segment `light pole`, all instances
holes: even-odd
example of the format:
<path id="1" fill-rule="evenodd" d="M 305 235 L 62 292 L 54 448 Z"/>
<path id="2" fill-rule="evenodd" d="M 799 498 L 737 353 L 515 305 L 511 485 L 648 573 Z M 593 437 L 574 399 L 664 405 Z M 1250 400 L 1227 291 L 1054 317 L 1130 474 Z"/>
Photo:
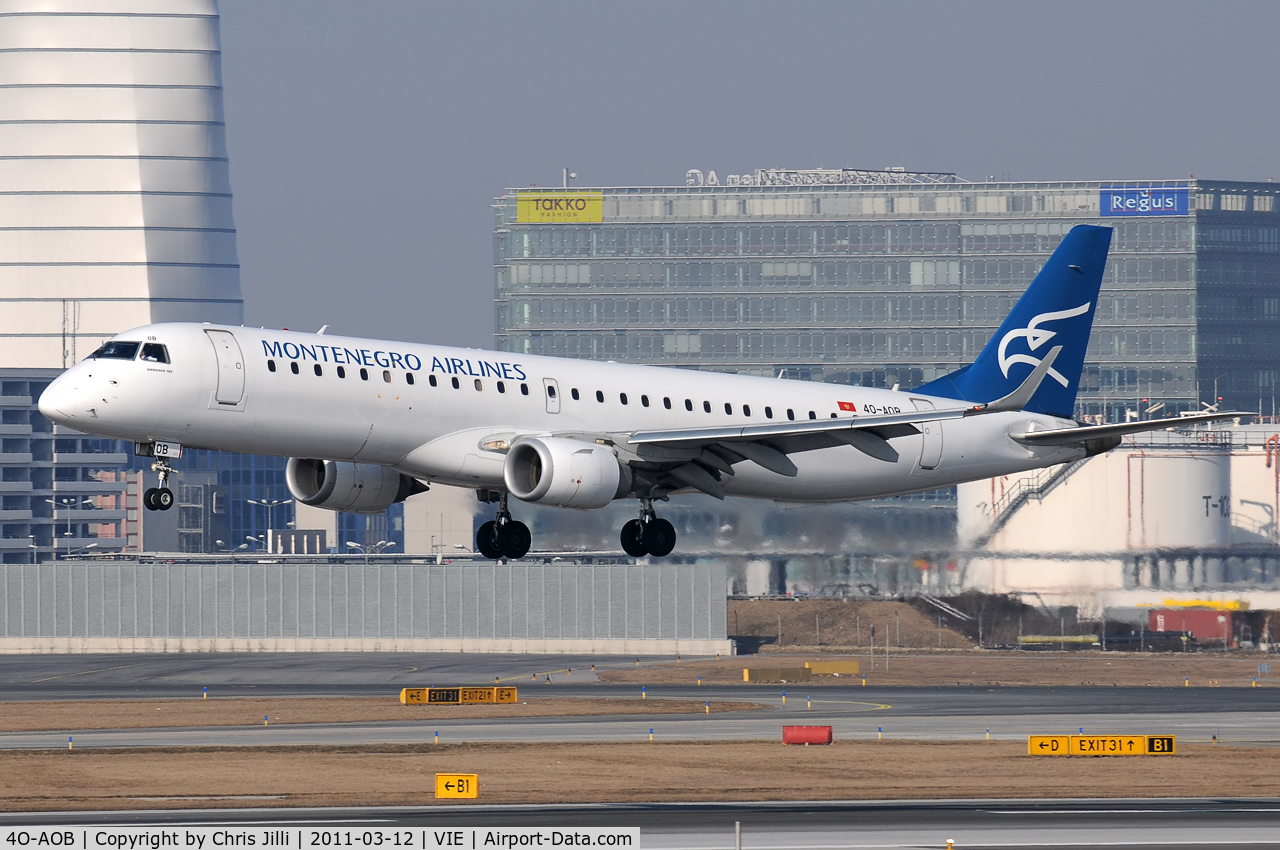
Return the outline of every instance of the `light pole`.
<path id="1" fill-rule="evenodd" d="M 250 543 L 257 545 L 260 548 L 265 548 L 265 536 L 261 535 L 255 536 L 251 535 L 247 535 L 245 539 L 247 540 L 246 546 Z"/>
<path id="2" fill-rule="evenodd" d="M 565 168 L 562 172 L 562 187 L 567 188 L 569 180 L 577 178 L 577 174 Z"/>
<path id="3" fill-rule="evenodd" d="M 263 500 L 248 499 L 246 503 L 267 508 L 268 514 L 268 526 L 267 531 L 270 532 L 274 530 L 274 510 L 278 507 L 293 503 L 294 499 L 276 500 Z"/>
<path id="4" fill-rule="evenodd" d="M 371 552 L 375 554 L 380 554 L 395 545 L 394 541 L 387 541 L 383 540 L 373 544 L 363 545 L 353 542 L 347 542 L 346 546 L 350 549 L 364 553 L 366 565 L 369 563 L 369 556 Z"/>
<path id="5" fill-rule="evenodd" d="M 59 504 L 62 504 L 67 513 L 67 529 L 63 536 L 67 541 L 67 554 L 69 555 L 71 531 L 71 512 L 72 506 L 77 504 L 77 499 L 69 497 L 64 497 L 60 499 L 49 498 L 44 500 L 53 506 L 53 532 L 55 537 L 52 555 L 53 560 L 56 560 L 56 514 Z M 95 504 L 90 499 L 84 499 L 83 503 L 89 505 Z"/>
<path id="6" fill-rule="evenodd" d="M 37 548 L 38 548 L 34 542 L 35 535 L 28 535 L 29 543 L 28 547 L 30 551 L 30 557 L 32 565 L 36 563 Z"/>

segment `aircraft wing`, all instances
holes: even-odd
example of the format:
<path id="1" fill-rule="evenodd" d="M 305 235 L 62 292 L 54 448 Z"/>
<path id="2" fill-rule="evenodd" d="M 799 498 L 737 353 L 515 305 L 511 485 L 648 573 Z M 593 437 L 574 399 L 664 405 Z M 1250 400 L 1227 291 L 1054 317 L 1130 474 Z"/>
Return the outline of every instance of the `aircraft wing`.
<path id="1" fill-rule="evenodd" d="M 1182 417 L 1160 419 L 1137 422 L 1037 431 L 1011 435 L 1014 440 L 1027 445 L 1049 446 L 1075 445 L 1097 440 L 1117 439 L 1126 435 L 1150 431 L 1168 429 L 1205 422 L 1232 419 L 1256 414 L 1234 412 L 1205 413 Z"/>
<path id="2" fill-rule="evenodd" d="M 857 430 L 892 430 L 894 436 L 918 433 L 914 423 L 961 418 L 970 414 L 971 407 L 936 410 L 922 410 L 893 414 L 865 416 L 837 419 L 801 420 L 745 426 L 695 428 L 636 432 L 628 440 L 634 444 L 652 444 L 697 446 L 723 441 L 771 439 Z"/>
<path id="3" fill-rule="evenodd" d="M 643 454 L 646 447 L 681 451 L 702 450 L 702 460 L 728 474 L 732 474 L 731 464 L 749 459 L 769 470 L 791 477 L 797 474 L 796 466 L 785 456 L 790 453 L 844 445 L 849 445 L 876 459 L 894 463 L 899 454 L 887 441 L 892 438 L 919 433 L 918 423 L 962 418 L 975 412 L 972 406 L 836 419 L 804 420 L 731 427 L 713 427 L 637 432 L 626 436 L 626 442 Z"/>

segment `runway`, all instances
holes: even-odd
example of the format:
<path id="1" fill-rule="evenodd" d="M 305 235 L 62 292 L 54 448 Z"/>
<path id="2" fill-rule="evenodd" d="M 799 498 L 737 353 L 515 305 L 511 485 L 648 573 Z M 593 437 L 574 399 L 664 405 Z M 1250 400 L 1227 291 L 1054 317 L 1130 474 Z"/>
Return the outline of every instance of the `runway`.
<path id="1" fill-rule="evenodd" d="M 489 720 L 415 719 L 377 723 L 289 725 L 289 700 L 308 697 L 379 696 L 394 700 L 400 687 L 502 681 L 520 686 L 521 699 L 553 697 L 636 698 L 639 686 L 599 683 L 589 670 L 594 659 L 539 656 L 343 654 L 335 655 L 0 656 L 0 700 L 199 698 L 206 686 L 213 697 L 279 698 L 279 721 L 268 726 L 0 733 L 0 749 L 65 749 L 67 734 L 74 734 L 77 748 L 182 746 L 345 745 L 430 742 L 438 730 L 442 741 L 644 741 L 652 728 L 656 740 L 778 740 L 783 723 L 833 725 L 837 739 L 984 740 L 1022 740 L 1031 733 L 1157 733 L 1178 735 L 1179 741 L 1280 746 L 1280 693 L 1267 689 L 1047 687 L 864 687 L 860 685 L 657 685 L 645 688 L 648 699 L 735 700 L 764 704 L 766 710 L 684 715 L 620 715 Z M 957 847 L 1280 847 L 1280 800 L 1013 800 L 531 806 L 454 806 L 388 809 L 245 809 L 0 815 L 0 828 L 16 824 L 209 824 L 350 826 L 365 829 L 445 827 L 639 827 L 642 847 L 663 850 L 731 850 L 734 821 L 742 823 L 742 850 L 787 850 L 791 848 L 944 847 L 949 837 Z M 875 766 L 850 765 L 875 783 Z M 635 659 L 608 662 L 608 667 L 635 667 Z"/>
<path id="2" fill-rule="evenodd" d="M 37 749 L 66 746 L 66 735 L 74 735 L 77 747 L 119 747 L 406 744 L 433 740 L 438 731 L 442 742 L 618 741 L 663 740 L 777 740 L 783 724 L 832 725 L 838 739 L 984 740 L 1018 740 L 1036 734 L 1173 734 L 1183 741 L 1280 746 L 1280 694 L 1271 689 L 1064 687 L 867 687 L 852 684 L 774 685 L 646 685 L 645 697 L 695 702 L 737 700 L 767 705 L 767 710 L 706 714 L 417 720 L 408 706 L 402 721 L 341 724 L 289 724 L 290 699 L 330 696 L 377 696 L 393 700 L 401 687 L 499 680 L 519 685 L 522 700 L 544 697 L 636 698 L 642 694 L 639 685 L 598 683 L 589 658 L 534 656 L 354 654 L 329 655 L 0 656 L 0 699 L 199 698 L 207 686 L 211 696 L 279 699 L 270 726 L 0 733 L 0 749 Z M 635 666 L 635 660 L 609 662 L 609 667 Z"/>
<path id="3" fill-rule="evenodd" d="M 641 848 L 657 850 L 731 850 L 734 846 L 734 823 L 740 824 L 742 850 L 865 848 L 945 848 L 950 838 L 958 849 L 1003 847 L 1130 848 L 1173 847 L 1280 847 L 1280 800 L 1263 799 L 989 800 L 704 804 L 615 804 L 560 806 L 459 806 L 346 809 L 254 809 L 96 813 L 0 814 L 0 830 L 25 825 L 231 826 L 319 828 L 331 833 L 349 827 L 358 839 L 365 831 L 461 828 L 639 828 Z"/>

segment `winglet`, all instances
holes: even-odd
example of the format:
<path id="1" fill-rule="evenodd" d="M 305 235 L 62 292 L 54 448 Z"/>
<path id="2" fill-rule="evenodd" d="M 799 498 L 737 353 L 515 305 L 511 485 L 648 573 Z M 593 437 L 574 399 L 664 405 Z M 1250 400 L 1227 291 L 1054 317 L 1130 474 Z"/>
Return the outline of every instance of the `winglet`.
<path id="1" fill-rule="evenodd" d="M 1022 410 L 1030 401 L 1047 375 L 1059 353 L 1063 350 L 1063 346 L 1059 345 L 1052 348 L 1018 388 L 1013 392 L 1001 398 L 975 408 L 971 413 L 982 414 Z"/>

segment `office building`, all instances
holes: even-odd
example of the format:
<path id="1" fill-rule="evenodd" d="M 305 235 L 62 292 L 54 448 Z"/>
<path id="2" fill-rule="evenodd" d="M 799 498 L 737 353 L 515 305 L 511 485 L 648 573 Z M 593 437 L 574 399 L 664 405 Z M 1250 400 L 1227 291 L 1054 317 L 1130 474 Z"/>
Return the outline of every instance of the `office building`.
<path id="1" fill-rule="evenodd" d="M 966 182 L 950 174 L 840 170 L 762 170 L 725 179 L 691 170 L 680 186 L 585 189 L 512 188 L 495 200 L 496 341 L 500 350 L 728 371 L 871 386 L 912 388 L 968 363 L 983 346 L 1063 235 L 1076 224 L 1103 224 L 1116 228 L 1078 403 L 1078 415 L 1105 421 L 1197 409 L 1221 396 L 1231 408 L 1272 411 L 1280 374 L 1280 209 L 1276 184 L 1209 181 Z"/>

